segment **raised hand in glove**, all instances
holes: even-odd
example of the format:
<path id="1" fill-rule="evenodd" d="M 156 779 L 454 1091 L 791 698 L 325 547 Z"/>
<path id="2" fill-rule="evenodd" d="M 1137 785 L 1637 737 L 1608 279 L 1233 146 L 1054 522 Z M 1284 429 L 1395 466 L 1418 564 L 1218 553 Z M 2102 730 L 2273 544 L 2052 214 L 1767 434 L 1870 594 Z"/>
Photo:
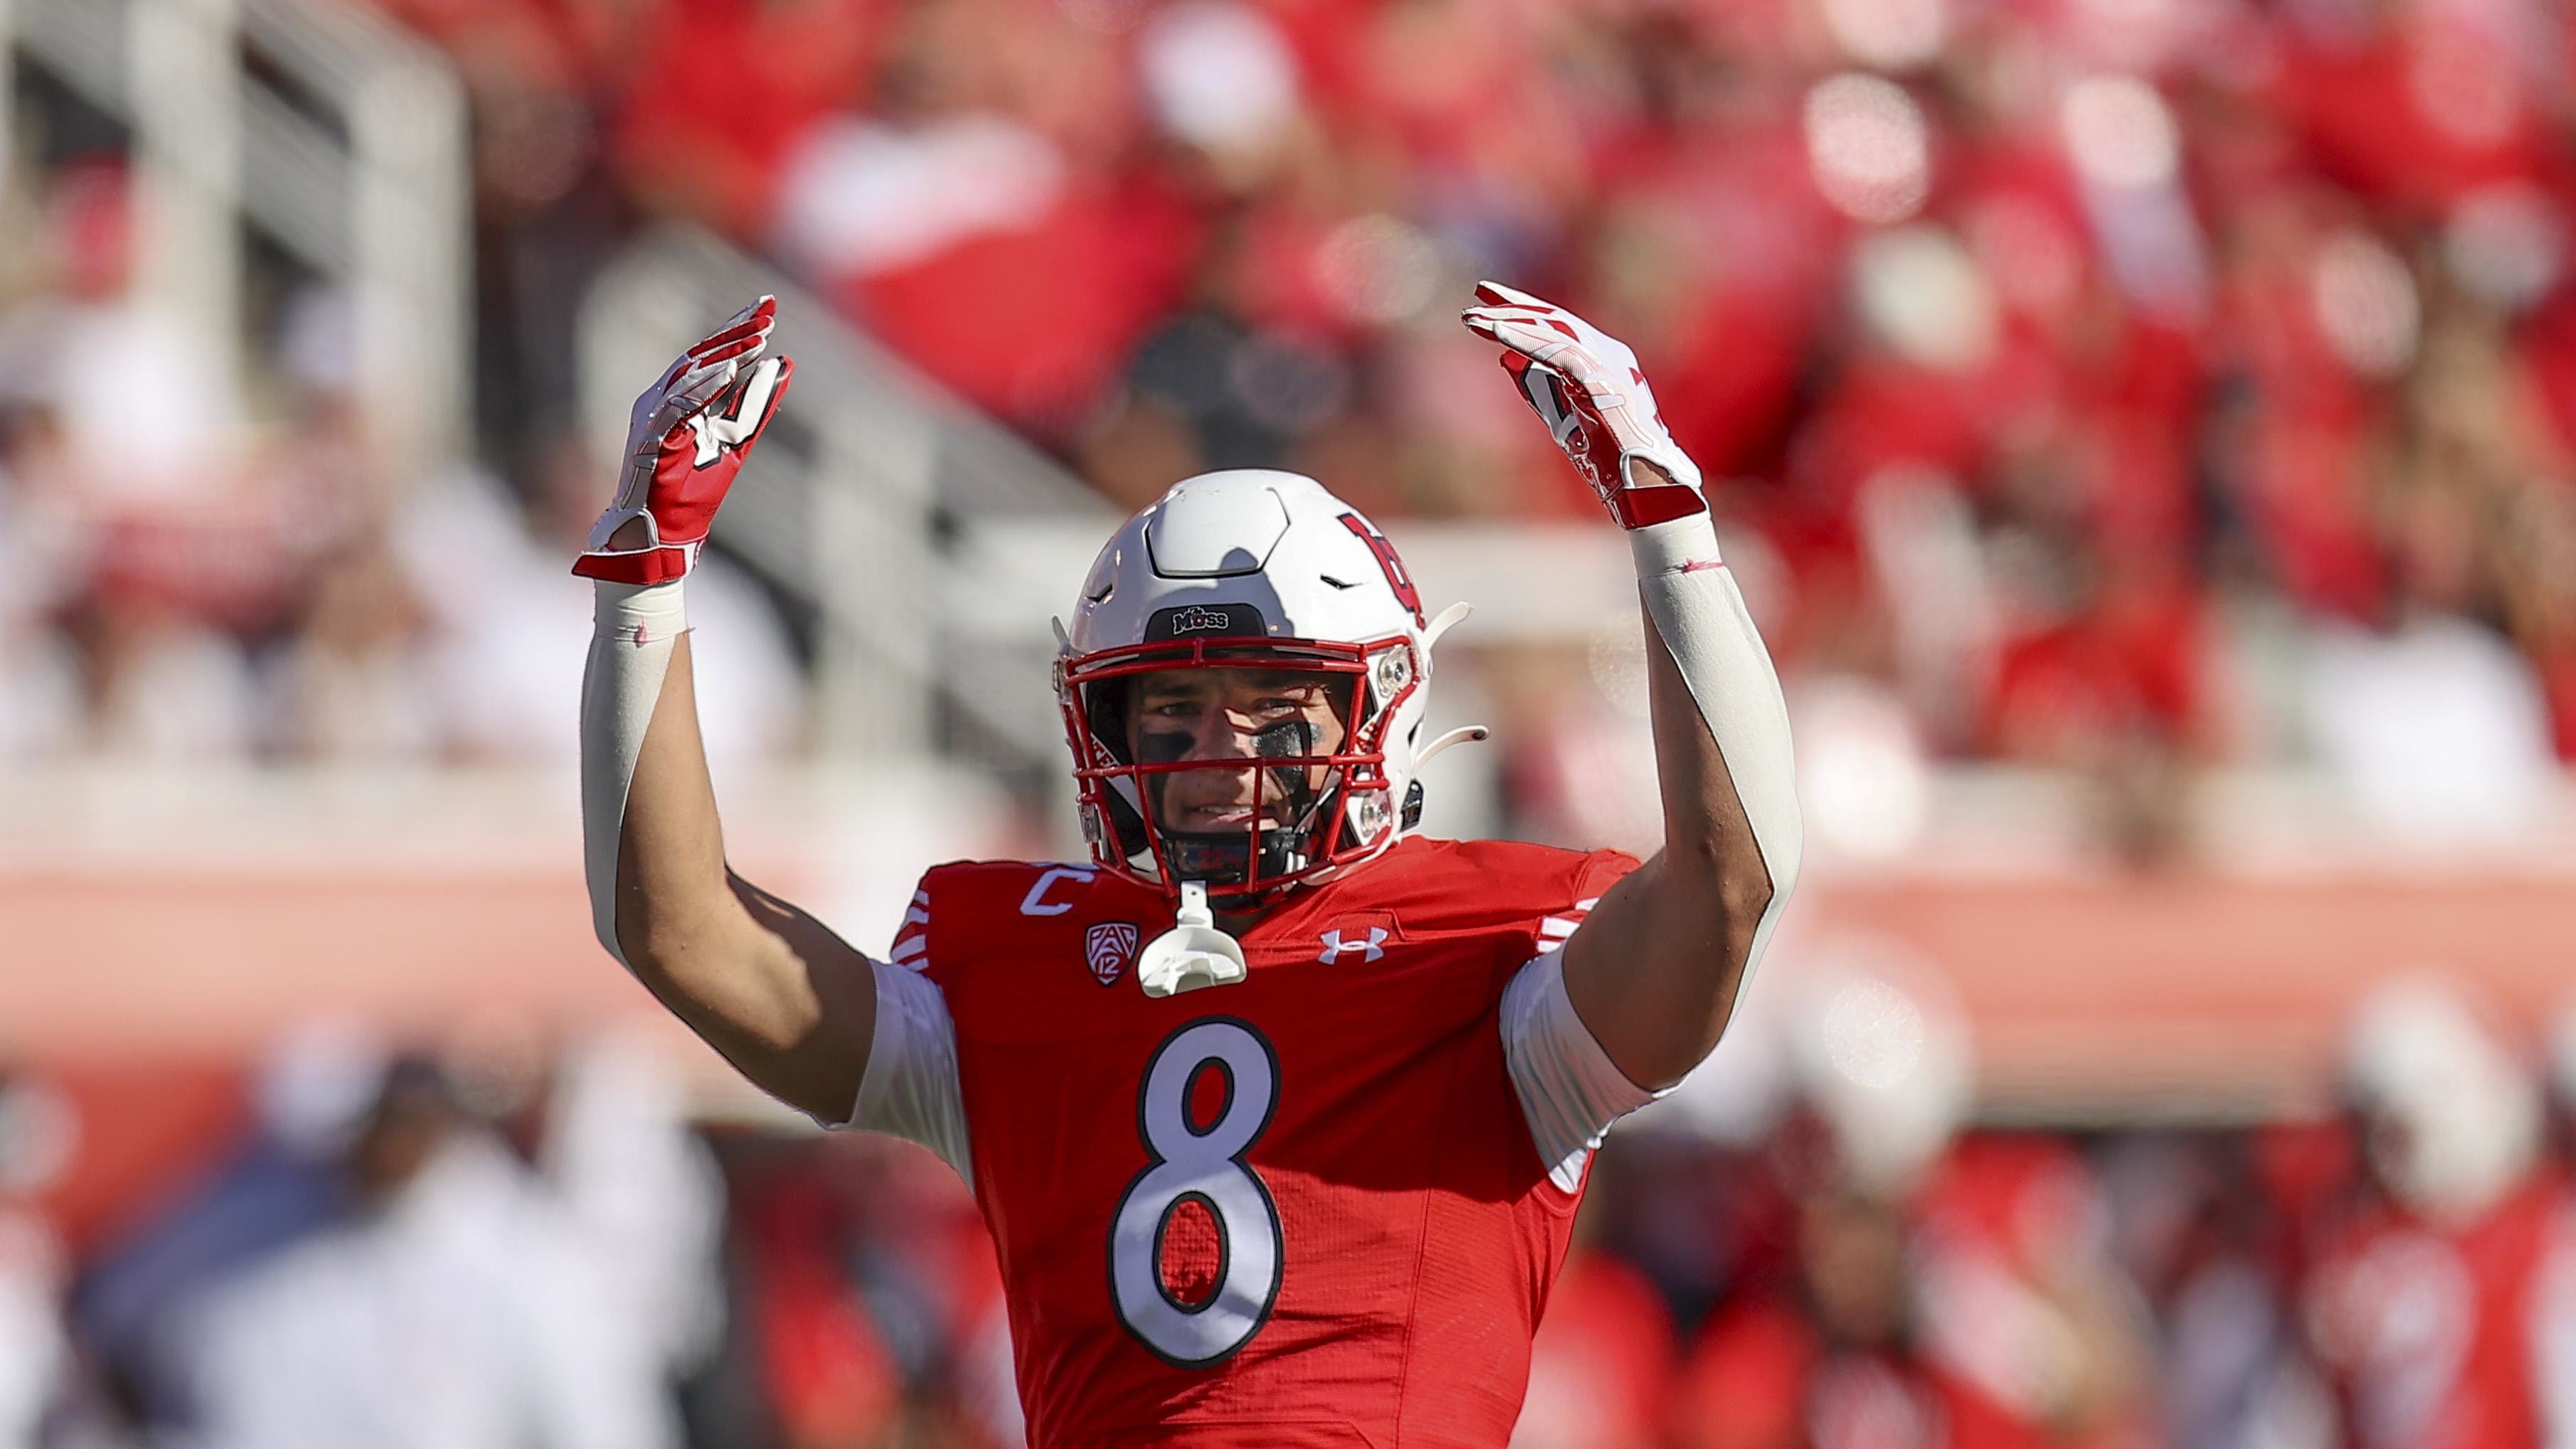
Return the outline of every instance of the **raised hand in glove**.
<path id="1" fill-rule="evenodd" d="M 1466 327 L 1506 348 L 1501 362 L 1558 443 L 1623 528 L 1633 530 L 1707 511 L 1699 469 L 1672 440 L 1660 416 L 1650 387 L 1631 349 L 1564 309 L 1488 280 L 1474 289 L 1478 304 L 1461 314 Z"/>
<path id="2" fill-rule="evenodd" d="M 656 584 L 680 578 L 693 567 L 720 503 L 787 391 L 795 365 L 785 357 L 760 360 L 775 321 L 776 300 L 764 296 L 686 352 L 635 401 L 618 494 L 596 523 L 572 572 L 590 578 L 632 585 Z"/>

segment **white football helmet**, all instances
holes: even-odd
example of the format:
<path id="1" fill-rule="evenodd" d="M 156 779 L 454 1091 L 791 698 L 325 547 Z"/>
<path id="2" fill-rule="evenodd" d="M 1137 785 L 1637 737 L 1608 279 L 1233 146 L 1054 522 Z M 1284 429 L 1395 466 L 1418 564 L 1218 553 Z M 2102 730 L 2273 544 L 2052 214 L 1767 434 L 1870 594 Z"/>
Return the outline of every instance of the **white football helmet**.
<path id="1" fill-rule="evenodd" d="M 2373 1166 L 2394 1193 L 2418 1213 L 2453 1220 L 2473 1219 L 2501 1199 L 2530 1173 L 2540 1145 L 2542 1101 L 2538 1084 L 2482 1011 L 2449 980 L 2428 973 L 2383 984 L 2364 1000 L 2348 1028 L 2344 1057 L 2345 1090 L 2370 1127 L 2365 1146 Z"/>
<path id="2" fill-rule="evenodd" d="M 1402 562 L 1374 525 L 1312 478 L 1276 470 L 1229 470 L 1186 478 L 1128 521 L 1104 546 L 1081 590 L 1069 632 L 1060 625 L 1057 688 L 1073 756 L 1085 837 L 1101 868 L 1177 896 L 1184 882 L 1204 882 L 1213 898 L 1260 899 L 1294 884 L 1317 882 L 1383 853 L 1420 818 L 1416 768 L 1433 752 L 1458 738 L 1482 738 L 1482 727 L 1458 730 L 1426 747 L 1420 738 L 1436 639 L 1466 613 L 1462 603 L 1429 620 Z M 1248 770 L 1243 760 L 1135 758 L 1130 746 L 1127 696 L 1134 677 L 1156 671 L 1198 667 L 1289 670 L 1326 675 L 1345 737 L 1326 751 L 1303 721 L 1265 728 L 1251 739 L 1255 800 L 1245 830 L 1183 832 L 1157 821 L 1160 780 L 1184 769 Z"/>

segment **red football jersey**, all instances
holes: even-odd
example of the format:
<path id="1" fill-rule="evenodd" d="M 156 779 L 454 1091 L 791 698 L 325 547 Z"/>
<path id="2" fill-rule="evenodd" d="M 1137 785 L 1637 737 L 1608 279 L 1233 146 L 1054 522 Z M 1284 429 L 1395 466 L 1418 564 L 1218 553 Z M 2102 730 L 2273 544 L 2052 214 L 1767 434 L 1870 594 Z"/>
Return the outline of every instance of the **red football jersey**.
<path id="1" fill-rule="evenodd" d="M 2535 1393 L 2532 1297 L 2548 1256 L 2554 1204 L 2547 1183 L 2535 1177 L 2473 1221 L 2445 1227 L 2427 1223 L 2382 1202 L 2370 1203 L 2328 1227 L 2305 1292 L 2312 1342 L 2345 1414 L 2347 1442 L 2361 1449 L 2533 1449 L 2545 1442 Z"/>
<path id="2" fill-rule="evenodd" d="M 894 952 L 939 985 L 953 1021 L 973 1187 L 998 1249 L 1031 1445 L 1503 1446 L 1526 1389 L 1532 1334 L 1563 1256 L 1580 1192 L 1559 1189 L 1535 1147 L 1508 1067 L 1497 1008 L 1517 970 L 1570 934 L 1585 908 L 1636 861 L 1519 844 L 1412 839 L 1340 880 L 1297 892 L 1240 938 L 1250 972 L 1244 981 L 1153 1000 L 1136 984 L 1134 959 L 1174 918 L 1162 896 L 1087 867 L 1015 863 L 936 867 Z"/>

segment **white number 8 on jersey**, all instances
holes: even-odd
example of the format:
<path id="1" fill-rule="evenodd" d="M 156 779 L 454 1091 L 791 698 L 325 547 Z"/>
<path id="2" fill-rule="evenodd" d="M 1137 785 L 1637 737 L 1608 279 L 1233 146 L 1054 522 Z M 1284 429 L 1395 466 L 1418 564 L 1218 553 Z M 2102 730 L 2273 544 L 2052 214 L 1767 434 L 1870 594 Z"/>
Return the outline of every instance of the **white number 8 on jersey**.
<path id="1" fill-rule="evenodd" d="M 1248 1024 L 1228 1017 L 1193 1022 L 1165 1040 L 1147 1064 L 1139 1102 L 1139 1132 L 1153 1160 L 1120 1197 L 1108 1245 L 1114 1301 L 1123 1324 L 1155 1354 L 1180 1367 L 1206 1367 L 1236 1352 L 1263 1326 L 1275 1301 L 1281 1280 L 1282 1234 L 1276 1207 L 1266 1187 L 1242 1158 L 1269 1125 L 1278 1097 L 1276 1058 L 1268 1043 Z M 1195 1200 L 1216 1222 L 1218 1265 L 1214 1293 L 1194 1307 L 1176 1299 L 1161 1272 L 1164 1236 L 1177 1210 Z M 1187 1108 L 1191 1085 L 1210 1064 L 1222 1074 L 1226 1090 L 1222 1108 L 1204 1132 L 1192 1129 Z"/>

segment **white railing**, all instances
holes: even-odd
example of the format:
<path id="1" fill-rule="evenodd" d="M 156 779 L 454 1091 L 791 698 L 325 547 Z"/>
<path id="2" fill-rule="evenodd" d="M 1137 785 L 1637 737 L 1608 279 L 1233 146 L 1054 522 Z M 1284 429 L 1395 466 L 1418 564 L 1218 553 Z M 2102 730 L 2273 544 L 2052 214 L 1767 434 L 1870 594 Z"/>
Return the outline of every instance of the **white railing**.
<path id="1" fill-rule="evenodd" d="M 353 311 L 356 386 L 369 440 L 398 481 L 455 456 L 465 444 L 470 315 L 470 202 L 465 99 L 450 66 L 435 52 L 360 5 L 340 0 L 0 0 L 0 56 L 24 57 L 90 104 L 131 126 L 137 195 L 139 285 L 237 355 L 245 284 L 241 223 L 246 220 L 295 259 L 345 289 Z M 0 93 L 0 154 L 14 154 L 15 97 Z"/>

